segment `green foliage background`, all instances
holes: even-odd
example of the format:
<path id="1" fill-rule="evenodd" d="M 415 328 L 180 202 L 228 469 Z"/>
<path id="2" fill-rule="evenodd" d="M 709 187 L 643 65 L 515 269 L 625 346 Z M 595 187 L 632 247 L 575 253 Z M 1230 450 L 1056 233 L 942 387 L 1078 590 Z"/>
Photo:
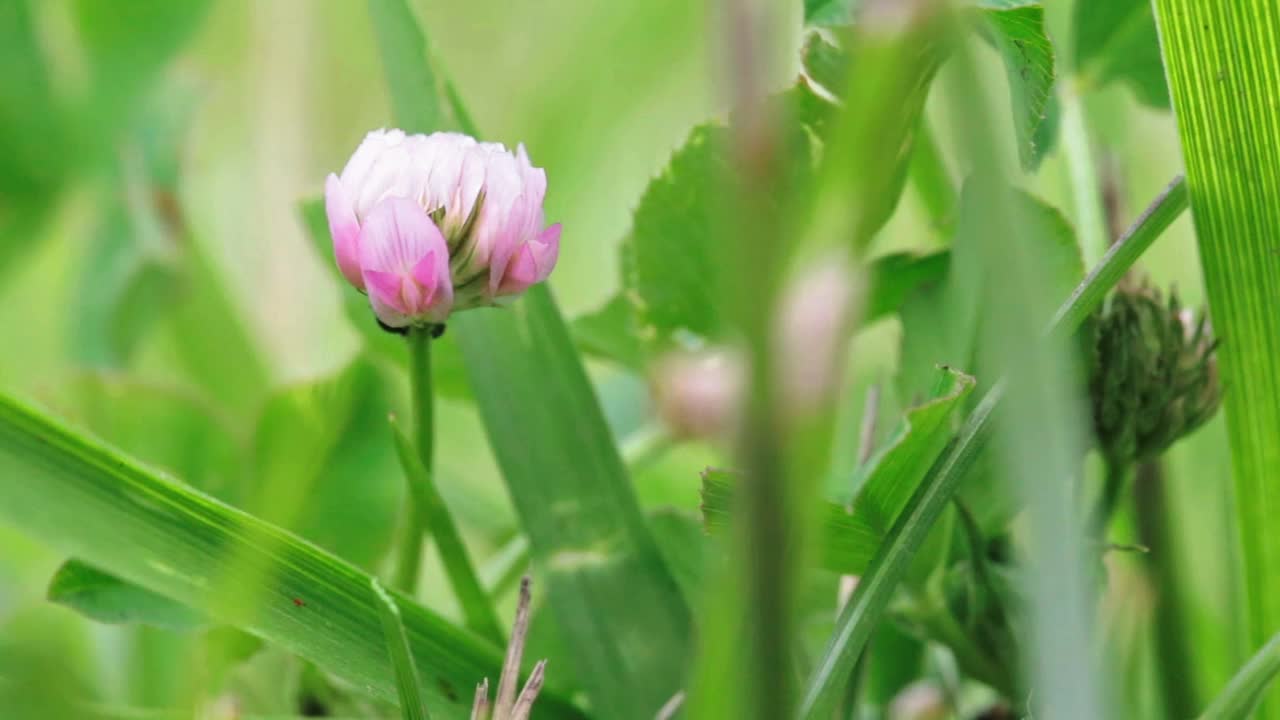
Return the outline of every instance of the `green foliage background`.
<path id="1" fill-rule="evenodd" d="M 366 3 L 296 0 L 0 1 L 0 390 L 33 402 L 161 471 L 301 535 L 367 571 L 382 571 L 405 492 L 384 413 L 405 410 L 401 349 L 376 336 L 338 284 L 307 226 L 324 228 L 313 204 L 327 172 L 339 170 L 365 132 L 421 110 L 393 101 Z M 715 445 L 665 439 L 650 404 L 645 367 L 655 351 L 680 342 L 678 327 L 713 335 L 727 322 L 714 309 L 716 260 L 704 204 L 716 195 L 719 169 L 686 140 L 712 142 L 727 114 L 725 20 L 722 4 L 667 0 L 604 3 L 587 0 L 413 0 L 411 9 L 430 35 L 430 53 L 488 139 L 524 144 L 549 177 L 548 218 L 565 223 L 563 251 L 550 288 L 580 347 L 609 432 L 586 433 L 516 412 L 567 457 L 581 435 L 609 435 L 622 455 L 598 459 L 606 475 L 622 460 L 656 545 L 637 552 L 666 560 L 671 613 L 701 609 L 707 583 L 698 528 L 700 470 L 730 461 Z M 134 625 L 97 625 L 72 610 L 97 601 L 74 592 L 87 569 L 6 524 L 0 524 L 0 718 L 7 684 L 24 689 L 34 717 L 80 717 L 71 697 L 113 707 L 155 707 L 185 701 L 191 682 L 179 669 L 206 652 L 238 659 L 243 638 L 207 640 L 204 619 L 180 607 L 159 608 L 184 634 Z M 1177 134 L 1141 3 L 1048 2 L 1044 20 L 1055 44 L 1080 26 L 1077 48 L 1055 47 L 1059 82 L 1073 82 L 1119 218 L 1130 219 L 1182 169 Z M 522 351 L 543 358 L 570 352 L 568 336 L 531 348 L 487 345 L 468 329 L 446 336 L 437 350 L 437 483 L 507 618 L 528 546 L 519 518 L 541 501 L 532 494 L 510 498 L 500 468 L 518 477 L 521 460 L 489 449 L 508 397 L 500 390 L 472 393 L 467 372 L 537 382 L 485 366 L 484 357 Z M 1248 652 L 1237 623 L 1227 444 L 1217 419 L 1168 454 L 1168 485 L 1189 604 L 1182 622 L 1196 651 L 1196 685 L 1204 698 L 1223 685 Z M 885 390 L 881 443 L 895 442 L 896 418 L 931 388 L 932 362 L 945 358 L 989 385 L 975 356 L 984 270 L 955 257 L 934 289 L 871 316 L 858 332 L 836 423 L 850 438 L 869 386 Z M 992 119 L 1013 176 L 1056 228 L 1078 222 L 1065 145 L 1035 140 L 1047 82 L 1007 65 L 998 40 L 973 44 L 980 84 L 997 103 Z M 1143 584 L 1140 556 L 1113 555 L 1101 629 L 1114 640 L 1115 695 L 1141 717 L 1153 717 L 1150 587 Z M 294 716 L 300 690 L 354 716 L 376 711 L 279 649 L 268 648 L 244 664 L 219 665 L 252 714 Z M 866 252 L 876 277 L 899 278 L 898 253 L 931 254 L 950 246 L 955 225 L 977 235 L 962 207 L 942 218 L 923 184 L 913 182 Z M 1141 259 L 1141 270 L 1195 307 L 1204 298 L 1191 223 L 1184 217 Z M 567 699 L 610 676 L 599 667 L 574 667 L 574 633 L 564 633 L 539 597 L 530 655 L 554 657 L 548 686 Z M 800 70 L 804 9 L 838 19 L 841 3 L 794 2 L 780 4 L 764 84 L 785 91 Z M 965 138 L 942 91 L 926 99 L 925 112 L 962 205 L 960 165 Z M 462 618 L 437 557 L 429 551 L 420 601 L 450 620 Z M 555 535 L 554 522 L 528 528 L 538 562 L 597 539 Z M 1020 33 L 1027 3 L 974 3 Z M 831 611 L 830 577 L 799 600 L 813 618 Z M 1000 500 L 970 498 L 983 521 L 1006 521 Z M 810 651 L 821 651 L 830 617 L 801 633 Z M 935 88 L 975 82 L 943 62 Z M 459 324 L 526 323 L 523 305 L 506 318 L 469 318 Z M 1078 261 L 1069 253 L 1054 266 L 1069 267 L 1062 290 L 1079 280 Z M 623 580 L 607 576 L 574 580 L 599 589 Z M 55 571 L 64 583 L 54 605 L 45 598 Z M 546 494 L 581 491 L 569 481 Z M 1122 516 L 1120 538 L 1136 532 Z M 554 302 L 538 291 L 533 308 Z M 848 440 L 835 450 L 854 460 Z"/>

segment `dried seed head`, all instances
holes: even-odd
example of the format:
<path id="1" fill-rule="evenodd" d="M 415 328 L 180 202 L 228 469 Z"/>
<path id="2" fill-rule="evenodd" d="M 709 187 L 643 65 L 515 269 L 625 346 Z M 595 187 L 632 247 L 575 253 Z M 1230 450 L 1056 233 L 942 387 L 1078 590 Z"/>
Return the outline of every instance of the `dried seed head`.
<path id="1" fill-rule="evenodd" d="M 522 578 L 515 620 L 495 700 L 491 709 L 488 695 L 489 683 L 487 677 L 477 687 L 471 716 L 472 720 L 528 720 L 539 692 L 543 685 L 547 660 L 540 660 L 534 667 L 527 682 L 517 698 L 516 691 L 519 680 L 521 661 L 528 631 L 531 599 L 530 580 L 527 576 Z"/>

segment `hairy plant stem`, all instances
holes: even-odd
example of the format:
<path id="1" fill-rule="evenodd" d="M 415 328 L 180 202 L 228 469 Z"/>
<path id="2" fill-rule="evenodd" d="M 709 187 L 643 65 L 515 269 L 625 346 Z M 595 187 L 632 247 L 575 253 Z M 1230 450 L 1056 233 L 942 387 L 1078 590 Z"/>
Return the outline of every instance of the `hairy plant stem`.
<path id="1" fill-rule="evenodd" d="M 1137 468 L 1134 487 L 1138 542 L 1151 550 L 1147 556 L 1149 576 L 1155 589 L 1155 605 L 1152 632 L 1154 642 L 1157 679 L 1165 717 L 1193 717 L 1201 706 L 1195 683 L 1196 676 L 1192 650 L 1188 643 L 1187 624 L 1189 620 L 1180 569 L 1174 545 L 1174 533 L 1162 464 L 1158 458 L 1140 462 Z"/>
<path id="2" fill-rule="evenodd" d="M 406 533 L 402 542 L 397 584 L 408 593 L 416 590 L 423 549 L 428 533 L 435 535 L 441 560 L 469 628 L 491 641 L 503 645 L 505 640 L 489 596 L 485 591 L 464 544 L 456 523 L 435 484 L 431 466 L 434 446 L 433 397 L 430 373 L 430 344 L 438 328 L 414 328 L 407 337 L 410 350 L 411 399 L 414 420 L 411 438 L 393 420 L 392 424 L 398 451 L 408 485 L 409 497 Z"/>

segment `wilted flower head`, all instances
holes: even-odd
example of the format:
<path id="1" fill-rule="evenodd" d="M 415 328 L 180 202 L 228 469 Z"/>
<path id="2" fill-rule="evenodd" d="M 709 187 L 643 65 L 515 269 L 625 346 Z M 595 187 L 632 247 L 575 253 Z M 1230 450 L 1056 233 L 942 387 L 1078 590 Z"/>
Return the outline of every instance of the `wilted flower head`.
<path id="1" fill-rule="evenodd" d="M 385 325 L 396 328 L 444 322 L 451 312 L 496 303 L 546 279 L 558 259 L 560 224 L 544 227 L 545 171 L 532 166 L 522 144 L 513 155 L 501 144 L 480 142 L 459 133 L 408 134 L 396 129 L 369 132 L 339 176 L 331 174 L 326 181 L 326 209 L 339 270 L 353 286 L 368 293 L 375 313 Z"/>
<path id="2" fill-rule="evenodd" d="M 1166 304 L 1158 291 L 1150 286 L 1119 289 L 1107 310 L 1096 319 L 1095 352 L 1090 382 L 1094 427 L 1101 450 L 1112 461 L 1129 462 L 1155 456 L 1209 419 L 1220 405 L 1221 393 L 1215 355 L 1216 344 L 1206 316 L 1197 319 L 1172 296 Z"/>

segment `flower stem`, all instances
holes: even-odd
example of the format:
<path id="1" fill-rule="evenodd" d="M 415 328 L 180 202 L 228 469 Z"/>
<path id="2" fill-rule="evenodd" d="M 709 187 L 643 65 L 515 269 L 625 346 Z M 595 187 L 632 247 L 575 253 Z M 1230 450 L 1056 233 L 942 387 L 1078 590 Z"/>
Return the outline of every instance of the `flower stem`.
<path id="1" fill-rule="evenodd" d="M 1135 508 L 1139 542 L 1150 549 L 1148 569 L 1156 594 L 1152 636 L 1156 645 L 1155 661 L 1158 687 L 1161 694 L 1165 717 L 1193 717 L 1201 706 L 1196 680 L 1195 652 L 1185 631 L 1190 617 L 1181 569 L 1174 544 L 1176 536 L 1162 465 L 1160 459 L 1149 459 L 1138 464 L 1135 480 Z"/>
<path id="2" fill-rule="evenodd" d="M 410 497 L 407 533 L 403 540 L 397 582 L 403 590 L 412 593 L 416 588 L 423 546 L 428 532 L 434 533 L 444 568 L 461 607 L 468 627 L 482 636 L 500 645 L 506 643 L 488 594 L 484 591 L 451 513 L 434 483 L 432 468 L 434 444 L 430 349 L 433 333 L 431 328 L 414 329 L 409 332 L 411 395 L 413 417 L 412 438 L 391 418 L 397 449 L 407 480 Z"/>
<path id="3" fill-rule="evenodd" d="M 1131 468 L 1129 463 L 1108 459 L 1106 463 L 1106 470 L 1101 494 L 1094 509 L 1088 529 L 1100 541 L 1104 539 L 1109 525 L 1129 477 Z"/>
<path id="4" fill-rule="evenodd" d="M 433 412 L 434 410 L 430 363 L 430 330 L 413 328 L 406 337 L 410 355 L 411 402 L 413 418 L 413 445 L 419 462 L 430 479 L 434 446 Z M 426 519 L 418 502 L 410 473 L 405 473 L 410 486 L 410 502 L 406 505 L 407 516 L 401 541 L 395 583 L 403 591 L 411 595 L 416 593 L 426 535 Z"/>

